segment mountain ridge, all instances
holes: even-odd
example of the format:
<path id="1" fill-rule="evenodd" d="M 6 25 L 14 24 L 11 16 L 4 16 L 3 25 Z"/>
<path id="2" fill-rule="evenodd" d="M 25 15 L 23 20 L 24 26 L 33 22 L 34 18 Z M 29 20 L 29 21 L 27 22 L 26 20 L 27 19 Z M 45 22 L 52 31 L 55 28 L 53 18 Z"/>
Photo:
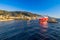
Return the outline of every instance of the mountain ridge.
<path id="1" fill-rule="evenodd" d="M 8 16 L 6 15 L 17 17 L 17 16 L 21 17 L 23 14 L 24 18 L 25 16 L 29 17 L 42 17 L 42 15 L 36 14 L 30 12 L 22 11 L 12 11 L 0 10 L 0 15 Z M 57 19 L 49 16 L 48 15 L 49 21 L 50 22 L 58 22 L 55 20 Z M 34 18 L 32 18 L 32 19 L 33 19 Z"/>

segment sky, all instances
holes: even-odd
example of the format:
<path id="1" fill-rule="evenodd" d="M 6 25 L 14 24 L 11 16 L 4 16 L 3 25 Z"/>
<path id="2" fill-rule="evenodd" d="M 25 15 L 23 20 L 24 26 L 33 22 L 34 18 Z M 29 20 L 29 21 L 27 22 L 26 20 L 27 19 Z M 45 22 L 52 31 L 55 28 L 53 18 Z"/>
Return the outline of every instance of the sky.
<path id="1" fill-rule="evenodd" d="M 15 11 L 25 11 L 34 13 L 43 15 L 47 15 L 53 17 L 60 18 L 60 0 L 0 0 L 0 10 Z"/>

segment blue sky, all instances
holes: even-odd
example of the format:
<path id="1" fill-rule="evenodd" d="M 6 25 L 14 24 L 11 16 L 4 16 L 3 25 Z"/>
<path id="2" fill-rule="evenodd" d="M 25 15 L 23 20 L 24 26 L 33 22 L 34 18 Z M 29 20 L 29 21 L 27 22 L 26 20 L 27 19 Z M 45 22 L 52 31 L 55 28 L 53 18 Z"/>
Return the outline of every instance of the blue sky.
<path id="1" fill-rule="evenodd" d="M 60 18 L 60 0 L 0 0 L 0 9 L 3 10 L 14 11 L 18 10 L 16 11 L 26 11 L 38 14 L 44 15 L 48 15 L 53 17 Z"/>

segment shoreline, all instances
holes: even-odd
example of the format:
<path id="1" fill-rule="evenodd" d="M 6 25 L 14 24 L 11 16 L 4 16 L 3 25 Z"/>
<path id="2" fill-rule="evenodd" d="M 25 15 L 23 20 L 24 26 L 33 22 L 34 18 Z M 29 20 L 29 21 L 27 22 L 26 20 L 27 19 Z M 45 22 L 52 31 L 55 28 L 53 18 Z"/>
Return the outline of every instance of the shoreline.
<path id="1" fill-rule="evenodd" d="M 10 21 L 15 19 L 2 19 L 4 20 L 0 20 L 1 21 Z"/>

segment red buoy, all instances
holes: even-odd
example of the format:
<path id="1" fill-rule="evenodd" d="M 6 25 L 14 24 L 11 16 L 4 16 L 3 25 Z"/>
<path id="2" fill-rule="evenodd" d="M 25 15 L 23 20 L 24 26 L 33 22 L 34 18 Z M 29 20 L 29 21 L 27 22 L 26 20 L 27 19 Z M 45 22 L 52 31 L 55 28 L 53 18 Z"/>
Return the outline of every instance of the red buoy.
<path id="1" fill-rule="evenodd" d="M 47 27 L 48 23 L 47 20 L 48 22 L 48 17 L 43 17 L 39 19 L 40 26 L 43 28 L 48 28 L 48 25 Z"/>

